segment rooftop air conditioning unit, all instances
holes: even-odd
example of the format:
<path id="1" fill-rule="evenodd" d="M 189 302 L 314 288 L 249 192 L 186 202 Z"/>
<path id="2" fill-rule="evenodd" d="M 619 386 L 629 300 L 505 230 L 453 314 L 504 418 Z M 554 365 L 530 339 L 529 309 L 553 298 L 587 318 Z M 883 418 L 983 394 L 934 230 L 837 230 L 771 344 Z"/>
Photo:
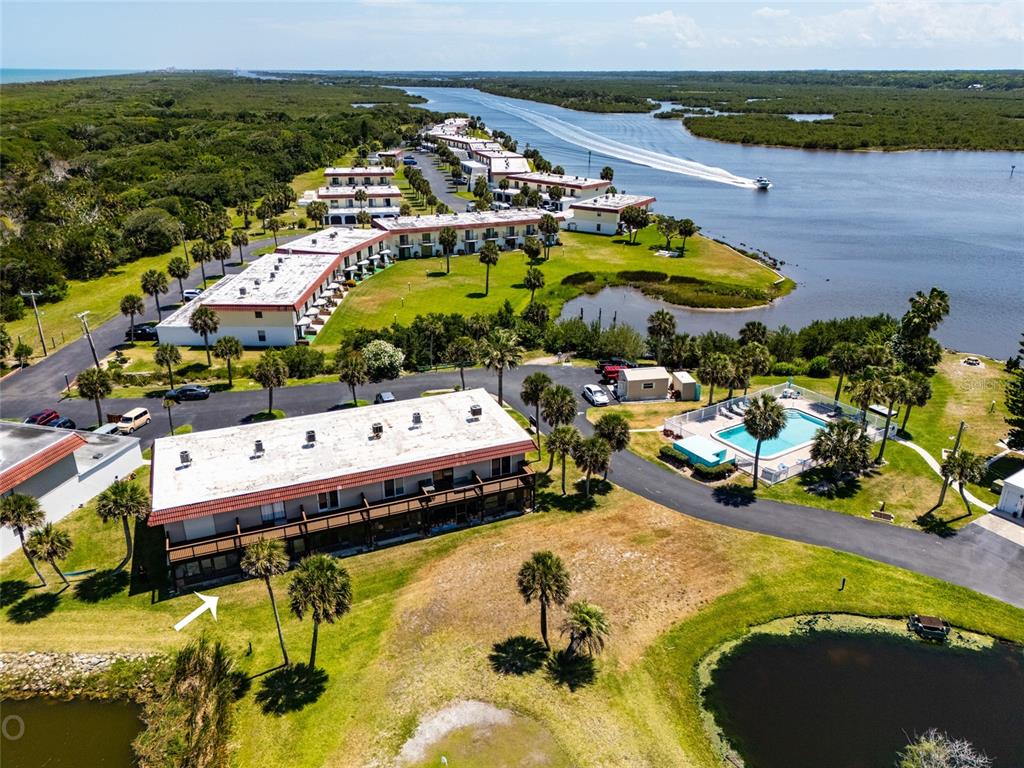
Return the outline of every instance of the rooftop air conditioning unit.
<path id="1" fill-rule="evenodd" d="M 278 256 L 276 262 L 279 265 L 283 263 L 283 256 Z"/>
<path id="2" fill-rule="evenodd" d="M 261 279 L 259 278 L 255 278 L 254 280 L 254 284 L 258 287 L 261 283 Z"/>
<path id="3" fill-rule="evenodd" d="M 247 291 L 246 287 L 242 286 L 240 286 L 239 291 L 239 295 L 241 296 L 245 296 L 247 292 Z"/>
<path id="4" fill-rule="evenodd" d="M 316 432 L 313 430 L 307 430 L 305 436 L 307 445 L 313 445 L 316 441 Z"/>
<path id="5" fill-rule="evenodd" d="M 470 413 L 471 417 L 476 418 L 480 418 L 482 415 L 482 407 L 478 404 L 472 404 L 470 407 Z"/>
<path id="6" fill-rule="evenodd" d="M 316 238 L 312 238 L 311 240 L 311 244 L 315 246 L 317 244 L 317 240 Z"/>
<path id="7" fill-rule="evenodd" d="M 384 429 L 382 423 L 373 423 L 372 428 L 372 434 L 374 439 L 379 439 L 383 433 Z"/>
<path id="8" fill-rule="evenodd" d="M 179 457 L 181 465 L 187 467 L 191 465 L 192 461 L 189 451 L 184 450 L 179 452 Z"/>
<path id="9" fill-rule="evenodd" d="M 264 455 L 265 451 L 262 440 L 256 439 L 254 445 L 254 457 L 260 457 Z"/>
<path id="10" fill-rule="evenodd" d="M 417 426 L 422 424 L 422 418 L 420 412 L 414 412 L 412 415 L 412 421 L 413 425 L 417 425 Z"/>

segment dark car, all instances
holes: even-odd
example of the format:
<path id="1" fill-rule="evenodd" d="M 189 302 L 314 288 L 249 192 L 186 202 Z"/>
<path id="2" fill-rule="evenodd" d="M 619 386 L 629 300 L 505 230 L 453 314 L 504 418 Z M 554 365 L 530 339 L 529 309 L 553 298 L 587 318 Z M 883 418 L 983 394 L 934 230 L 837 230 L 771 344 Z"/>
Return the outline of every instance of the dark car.
<path id="1" fill-rule="evenodd" d="M 405 157 L 402 161 L 404 165 L 413 166 L 418 164 L 415 158 L 409 157 Z"/>
<path id="2" fill-rule="evenodd" d="M 375 396 L 374 403 L 377 404 L 388 403 L 397 401 L 393 393 L 389 391 L 384 391 L 379 393 Z"/>
<path id="3" fill-rule="evenodd" d="M 158 339 L 156 328 L 156 323 L 149 322 L 134 325 L 134 341 L 154 341 Z M 125 339 L 129 342 L 132 338 L 132 331 L 130 330 L 125 333 Z"/>
<path id="4" fill-rule="evenodd" d="M 165 397 L 180 402 L 190 400 L 204 400 L 209 398 L 210 394 L 210 389 L 205 386 L 194 384 L 187 384 L 167 391 Z"/>
<path id="5" fill-rule="evenodd" d="M 60 414 L 51 409 L 45 409 L 32 415 L 25 420 L 25 424 L 32 424 L 49 426 L 61 419 Z"/>
<path id="6" fill-rule="evenodd" d="M 76 423 L 70 417 L 62 417 L 48 426 L 73 430 L 77 428 Z"/>

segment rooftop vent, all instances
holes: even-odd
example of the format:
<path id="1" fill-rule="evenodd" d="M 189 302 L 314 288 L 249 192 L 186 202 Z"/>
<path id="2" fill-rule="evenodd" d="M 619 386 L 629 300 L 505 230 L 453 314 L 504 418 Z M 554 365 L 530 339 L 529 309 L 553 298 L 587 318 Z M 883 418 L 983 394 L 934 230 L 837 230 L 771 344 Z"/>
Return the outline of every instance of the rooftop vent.
<path id="1" fill-rule="evenodd" d="M 247 288 L 244 286 L 240 286 L 239 291 L 239 295 L 244 297 L 247 293 Z"/>
<path id="2" fill-rule="evenodd" d="M 265 451 L 262 440 L 256 439 L 254 445 L 254 457 L 260 457 L 264 455 Z"/>
<path id="3" fill-rule="evenodd" d="M 283 256 L 278 256 L 276 262 L 279 265 L 283 263 Z"/>
<path id="4" fill-rule="evenodd" d="M 276 270 L 273 270 L 268 276 L 268 280 L 273 280 L 276 275 Z"/>
<path id="5" fill-rule="evenodd" d="M 307 445 L 313 445 L 316 441 L 316 432 L 313 430 L 307 430 L 305 436 Z"/>
<path id="6" fill-rule="evenodd" d="M 261 283 L 261 279 L 259 278 L 255 278 L 254 280 L 254 284 L 258 287 Z"/>
<path id="7" fill-rule="evenodd" d="M 472 404 L 470 407 L 470 415 L 474 418 L 478 418 L 482 416 L 482 407 L 478 404 Z"/>
<path id="8" fill-rule="evenodd" d="M 415 425 L 422 425 L 422 418 L 420 412 L 413 412 L 412 417 L 412 423 Z"/>
<path id="9" fill-rule="evenodd" d="M 187 467 L 191 465 L 192 461 L 189 451 L 184 450 L 179 452 L 179 457 L 181 465 Z"/>
<path id="10" fill-rule="evenodd" d="M 317 244 L 317 240 L 316 238 L 312 238 L 311 240 L 311 244 L 315 246 Z"/>
<path id="11" fill-rule="evenodd" d="M 372 434 L 374 439 L 379 439 L 383 433 L 384 429 L 382 423 L 373 423 L 372 428 Z"/>

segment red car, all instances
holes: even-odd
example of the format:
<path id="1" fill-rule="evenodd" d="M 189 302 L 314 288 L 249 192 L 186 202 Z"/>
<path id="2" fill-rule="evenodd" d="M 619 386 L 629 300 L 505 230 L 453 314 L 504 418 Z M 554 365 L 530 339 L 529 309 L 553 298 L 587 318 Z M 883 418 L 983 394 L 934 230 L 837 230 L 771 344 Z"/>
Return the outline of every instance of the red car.
<path id="1" fill-rule="evenodd" d="M 61 418 L 58 412 L 51 409 L 45 409 L 32 415 L 25 420 L 25 424 L 47 425 L 51 425 L 56 422 Z"/>
<path id="2" fill-rule="evenodd" d="M 626 366 L 614 365 L 610 365 L 603 368 L 601 381 L 604 383 L 616 383 L 619 379 L 620 372 L 628 367 Z"/>

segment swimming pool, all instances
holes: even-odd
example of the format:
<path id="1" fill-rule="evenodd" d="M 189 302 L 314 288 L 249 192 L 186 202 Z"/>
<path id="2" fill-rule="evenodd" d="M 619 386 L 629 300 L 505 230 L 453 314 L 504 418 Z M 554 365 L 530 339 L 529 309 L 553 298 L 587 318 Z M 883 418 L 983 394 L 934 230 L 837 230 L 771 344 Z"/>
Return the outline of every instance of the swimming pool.
<path id="1" fill-rule="evenodd" d="M 784 411 L 787 419 L 786 424 L 779 436 L 773 439 L 764 441 L 761 448 L 761 458 L 768 458 L 784 453 L 813 440 L 816 432 L 826 426 L 826 422 L 797 409 L 788 408 Z M 718 439 L 752 456 L 754 456 L 757 440 L 747 432 L 745 425 L 740 424 L 715 433 Z"/>

